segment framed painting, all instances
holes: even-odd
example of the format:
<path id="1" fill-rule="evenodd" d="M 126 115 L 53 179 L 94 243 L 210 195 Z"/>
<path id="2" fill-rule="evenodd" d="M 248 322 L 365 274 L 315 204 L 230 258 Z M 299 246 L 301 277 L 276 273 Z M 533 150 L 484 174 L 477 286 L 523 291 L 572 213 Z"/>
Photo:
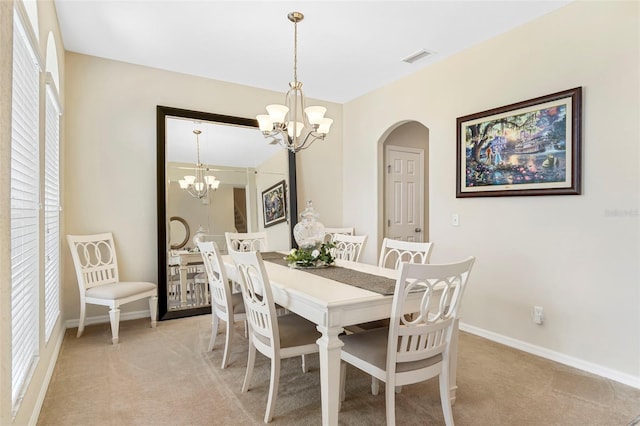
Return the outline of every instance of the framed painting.
<path id="1" fill-rule="evenodd" d="M 456 198 L 475 197 L 529 195 L 580 195 L 581 188 L 581 87 L 572 89 L 482 112 L 457 118 L 457 137 Z"/>
<path id="2" fill-rule="evenodd" d="M 264 221 L 264 228 L 286 221 L 286 200 L 285 181 L 283 180 L 262 192 L 262 202 Z"/>

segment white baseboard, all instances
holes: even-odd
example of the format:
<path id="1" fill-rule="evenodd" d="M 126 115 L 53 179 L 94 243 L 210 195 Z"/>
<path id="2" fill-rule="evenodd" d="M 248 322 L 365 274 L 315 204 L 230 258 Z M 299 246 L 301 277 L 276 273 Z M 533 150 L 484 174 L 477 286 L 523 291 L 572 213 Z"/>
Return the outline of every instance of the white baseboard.
<path id="1" fill-rule="evenodd" d="M 640 389 L 640 377 L 624 373 L 593 363 L 545 348 L 499 334 L 464 323 L 460 322 L 459 326 L 460 330 L 473 334 L 504 345 L 511 347 L 566 365 L 594 374 L 613 380 L 632 387 Z"/>
<path id="2" fill-rule="evenodd" d="M 45 376 L 41 384 L 37 399 L 28 424 L 31 426 L 36 426 L 45 398 L 57 361 L 64 338 L 65 334 L 65 328 L 60 327 L 56 336 L 50 336 L 50 339 L 55 337 L 55 347 L 45 374 Z"/>
<path id="3" fill-rule="evenodd" d="M 142 311 L 137 311 L 131 312 L 121 313 L 120 317 L 120 321 L 124 321 L 143 318 L 150 318 L 150 310 L 144 310 Z M 85 326 L 95 324 L 108 323 L 110 322 L 110 318 L 108 314 L 107 315 L 88 317 L 85 318 Z M 79 319 L 71 319 L 66 321 L 66 328 L 77 328 L 79 324 Z"/>

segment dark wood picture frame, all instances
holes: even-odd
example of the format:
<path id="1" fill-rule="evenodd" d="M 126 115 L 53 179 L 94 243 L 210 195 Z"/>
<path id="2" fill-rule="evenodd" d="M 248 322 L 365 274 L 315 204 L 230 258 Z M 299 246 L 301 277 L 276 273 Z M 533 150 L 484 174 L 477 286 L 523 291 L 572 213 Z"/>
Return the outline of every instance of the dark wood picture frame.
<path id="1" fill-rule="evenodd" d="M 582 87 L 572 89 L 485 111 L 457 118 L 456 198 L 477 197 L 544 195 L 581 195 L 581 115 Z"/>
<path id="2" fill-rule="evenodd" d="M 278 224 L 287 220 L 286 188 L 286 184 L 285 179 L 268 188 L 262 192 L 262 204 L 264 224 L 265 228 Z"/>

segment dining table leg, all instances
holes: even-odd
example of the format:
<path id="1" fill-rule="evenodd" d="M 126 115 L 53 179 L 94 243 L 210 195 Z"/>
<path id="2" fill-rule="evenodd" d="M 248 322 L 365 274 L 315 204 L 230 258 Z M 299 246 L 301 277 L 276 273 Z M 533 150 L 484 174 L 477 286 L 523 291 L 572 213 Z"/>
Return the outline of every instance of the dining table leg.
<path id="1" fill-rule="evenodd" d="M 316 341 L 319 347 L 321 390 L 322 424 L 326 426 L 338 424 L 338 417 L 340 393 L 340 375 L 341 347 L 344 345 L 338 336 L 343 331 L 343 327 L 331 327 L 317 326 L 317 330 L 322 333 L 322 337 Z"/>
<path id="2" fill-rule="evenodd" d="M 188 291 L 187 286 L 188 262 L 184 261 L 184 262 L 181 261 L 179 270 L 180 280 L 181 306 L 187 306 L 187 295 Z"/>

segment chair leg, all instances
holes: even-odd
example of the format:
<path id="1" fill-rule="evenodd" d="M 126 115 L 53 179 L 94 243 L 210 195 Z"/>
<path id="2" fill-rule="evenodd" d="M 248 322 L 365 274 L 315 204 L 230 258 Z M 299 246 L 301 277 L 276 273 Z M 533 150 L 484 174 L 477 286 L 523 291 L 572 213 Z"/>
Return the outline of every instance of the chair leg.
<path id="1" fill-rule="evenodd" d="M 278 389 L 279 385 L 280 367 L 280 359 L 274 357 L 271 361 L 271 373 L 269 394 L 267 404 L 267 408 L 265 413 L 264 422 L 269 423 L 272 419 L 277 396 Z"/>
<path id="2" fill-rule="evenodd" d="M 387 426 L 395 426 L 395 386 L 391 383 L 387 382 L 385 388 L 385 396 L 386 414 Z"/>
<path id="3" fill-rule="evenodd" d="M 379 380 L 376 378 L 372 376 L 371 389 L 372 395 L 378 395 L 379 391 Z"/>
<path id="4" fill-rule="evenodd" d="M 227 364 L 228 364 L 229 356 L 231 349 L 233 341 L 234 329 L 234 325 L 231 319 L 228 318 L 226 324 L 226 339 L 224 353 L 222 363 L 222 369 L 226 368 Z"/>
<path id="5" fill-rule="evenodd" d="M 120 310 L 116 307 L 114 307 L 109 311 L 112 333 L 112 343 L 117 345 L 119 338 L 118 339 L 119 328 Z"/>
<path id="6" fill-rule="evenodd" d="M 248 354 L 248 358 L 245 377 L 243 385 L 241 392 L 244 393 L 248 391 L 250 384 L 255 363 L 256 350 L 253 344 L 250 339 L 249 343 Z"/>
<path id="7" fill-rule="evenodd" d="M 209 346 L 207 351 L 212 351 L 215 343 L 216 337 L 218 333 L 219 321 L 218 317 L 215 311 L 212 310 L 212 328 Z"/>
<path id="8" fill-rule="evenodd" d="M 345 395 L 346 373 L 346 363 L 343 361 L 341 361 L 340 370 L 340 400 L 339 398 L 340 403 L 340 407 L 341 409 L 341 404 L 345 399 Z"/>
<path id="9" fill-rule="evenodd" d="M 157 316 L 158 298 L 157 296 L 153 296 L 149 298 L 149 303 L 151 322 L 151 326 L 152 328 L 156 328 L 157 322 Z"/>
<path id="10" fill-rule="evenodd" d="M 454 425 L 449 389 L 449 377 L 448 372 L 444 371 L 449 367 L 445 365 L 442 371 L 439 376 L 439 382 L 441 403 L 446 426 L 452 426 Z"/>
<path id="11" fill-rule="evenodd" d="M 83 303 L 81 303 L 80 311 L 80 315 L 78 328 L 77 335 L 78 339 L 83 333 L 84 329 L 85 317 L 86 305 Z"/>

